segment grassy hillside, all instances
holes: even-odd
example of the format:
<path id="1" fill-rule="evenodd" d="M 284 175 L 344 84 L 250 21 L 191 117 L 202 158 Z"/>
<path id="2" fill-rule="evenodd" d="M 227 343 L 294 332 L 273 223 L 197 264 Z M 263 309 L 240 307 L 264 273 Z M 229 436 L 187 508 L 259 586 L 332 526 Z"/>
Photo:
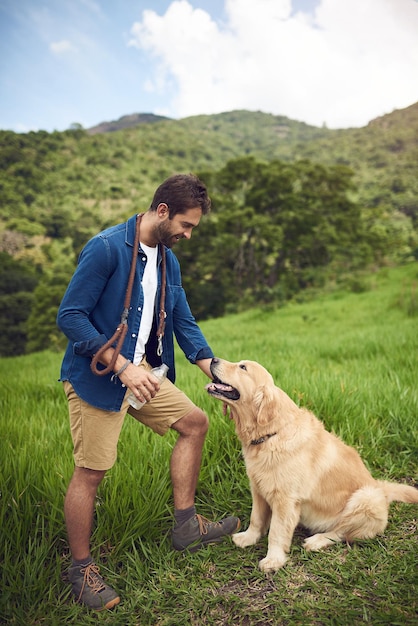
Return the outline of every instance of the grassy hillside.
<path id="1" fill-rule="evenodd" d="M 229 542 L 187 556 L 171 550 L 169 534 L 173 519 L 168 464 L 175 433 L 161 439 L 127 418 L 121 435 L 118 461 L 99 491 L 93 540 L 95 553 L 109 582 L 121 592 L 122 602 L 111 614 L 90 614 L 73 603 L 64 575 L 69 562 L 62 511 L 64 493 L 72 470 L 71 448 L 66 403 L 58 379 L 61 355 L 45 352 L 23 357 L 0 360 L 1 393 L 0 452 L 0 587 L 0 623 L 24 626 L 69 624 L 83 626 L 99 623 L 114 626 L 186 626 L 250 624 L 254 626 L 386 624 L 416 625 L 418 589 L 416 558 L 418 545 L 417 507 L 393 503 L 384 536 L 350 545 L 339 544 L 321 553 L 306 553 L 301 546 L 307 531 L 298 528 L 285 569 L 267 577 L 257 569 L 257 561 L 265 555 L 266 541 L 242 551 Z M 277 382 L 295 401 L 314 410 L 327 426 L 357 448 L 376 478 L 404 481 L 413 484 L 418 482 L 417 395 L 416 374 L 418 370 L 417 295 L 418 276 L 417 263 L 369 276 L 369 291 L 357 294 L 334 293 L 312 302 L 295 303 L 278 311 L 256 310 L 201 324 L 217 355 L 234 361 L 243 358 L 259 359 L 271 372 Z M 198 511 L 209 517 L 219 517 L 227 513 L 239 514 L 245 529 L 249 521 L 251 499 L 240 449 L 231 421 L 222 415 L 221 404 L 205 394 L 203 374 L 178 355 L 178 384 L 209 414 L 210 422 L 197 496 Z"/>

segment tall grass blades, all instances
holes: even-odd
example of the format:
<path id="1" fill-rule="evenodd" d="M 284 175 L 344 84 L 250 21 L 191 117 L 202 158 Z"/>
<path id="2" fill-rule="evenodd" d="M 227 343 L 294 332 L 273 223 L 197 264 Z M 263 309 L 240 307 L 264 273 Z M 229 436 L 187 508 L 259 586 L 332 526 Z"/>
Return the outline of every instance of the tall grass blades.
<path id="1" fill-rule="evenodd" d="M 394 302 L 394 306 L 397 306 L 409 316 L 414 317 L 418 316 L 418 288 L 417 290 L 418 281 L 414 280 L 411 284 L 409 281 L 404 281 L 401 289 L 395 298 Z"/>

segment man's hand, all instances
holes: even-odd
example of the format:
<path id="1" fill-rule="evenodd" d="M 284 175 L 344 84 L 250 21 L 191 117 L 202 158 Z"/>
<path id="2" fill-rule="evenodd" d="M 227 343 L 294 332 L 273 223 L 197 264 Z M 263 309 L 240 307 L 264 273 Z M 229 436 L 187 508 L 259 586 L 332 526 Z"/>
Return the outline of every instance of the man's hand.
<path id="1" fill-rule="evenodd" d="M 197 361 L 196 360 L 196 365 L 198 365 L 201 370 L 211 379 L 213 378 L 210 370 L 210 366 L 212 359 L 210 358 L 208 359 L 204 359 Z M 223 403 L 223 407 L 222 409 L 225 416 L 227 415 L 228 407 L 227 403 Z"/>
<path id="2" fill-rule="evenodd" d="M 131 363 L 128 366 L 119 377 L 122 383 L 131 390 L 140 403 L 149 402 L 156 394 L 160 388 L 160 383 L 156 377 L 148 370 L 143 367 L 136 366 Z"/>
<path id="3" fill-rule="evenodd" d="M 157 378 L 149 371 L 142 367 L 138 367 L 130 363 L 119 376 L 120 381 L 128 388 L 132 391 L 135 396 L 141 403 L 150 401 L 160 389 L 160 384 Z M 110 348 L 101 355 L 101 361 L 104 365 L 108 365 L 111 361 L 112 356 L 114 352 L 114 348 Z M 114 372 L 119 371 L 127 360 L 123 355 L 119 354 L 114 365 Z"/>

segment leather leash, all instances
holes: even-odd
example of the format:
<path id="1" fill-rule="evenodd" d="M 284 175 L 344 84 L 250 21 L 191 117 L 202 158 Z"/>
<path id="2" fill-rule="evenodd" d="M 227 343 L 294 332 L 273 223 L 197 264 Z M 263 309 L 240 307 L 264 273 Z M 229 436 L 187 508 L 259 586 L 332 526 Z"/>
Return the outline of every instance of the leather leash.
<path id="1" fill-rule="evenodd" d="M 143 214 L 137 214 L 135 235 L 131 265 L 124 302 L 124 308 L 122 313 L 120 322 L 113 335 L 97 352 L 93 357 L 91 363 L 91 369 L 94 374 L 100 376 L 105 375 L 113 371 L 116 360 L 121 351 L 123 343 L 127 333 L 128 327 L 127 323 L 135 274 L 140 238 L 140 225 Z M 159 243 L 162 261 L 161 293 L 160 302 L 159 323 L 157 331 L 158 344 L 157 353 L 160 357 L 163 351 L 162 344 L 162 339 L 164 335 L 166 314 L 165 307 L 166 279 L 166 266 L 165 249 L 164 244 Z M 98 366 L 101 357 L 104 352 L 116 343 L 110 363 L 106 367 L 99 369 Z"/>
<path id="2" fill-rule="evenodd" d="M 166 284 L 166 253 L 164 243 L 159 243 L 162 261 L 161 262 L 161 289 L 160 300 L 159 323 L 157 331 L 158 346 L 157 347 L 157 355 L 161 356 L 163 352 L 163 348 L 162 341 L 164 335 L 165 329 L 165 322 L 167 315 L 165 308 Z"/>

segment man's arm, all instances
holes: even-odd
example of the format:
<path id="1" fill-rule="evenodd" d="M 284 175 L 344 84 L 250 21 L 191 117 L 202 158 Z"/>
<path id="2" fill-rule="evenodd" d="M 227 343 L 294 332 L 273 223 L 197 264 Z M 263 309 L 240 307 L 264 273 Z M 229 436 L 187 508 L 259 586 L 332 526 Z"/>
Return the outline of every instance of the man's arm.
<path id="1" fill-rule="evenodd" d="M 206 358 L 208 359 L 204 359 L 198 360 L 197 359 L 196 364 L 202 371 L 204 373 L 211 379 L 213 378 L 210 369 L 210 364 L 212 360 L 211 358 Z"/>

